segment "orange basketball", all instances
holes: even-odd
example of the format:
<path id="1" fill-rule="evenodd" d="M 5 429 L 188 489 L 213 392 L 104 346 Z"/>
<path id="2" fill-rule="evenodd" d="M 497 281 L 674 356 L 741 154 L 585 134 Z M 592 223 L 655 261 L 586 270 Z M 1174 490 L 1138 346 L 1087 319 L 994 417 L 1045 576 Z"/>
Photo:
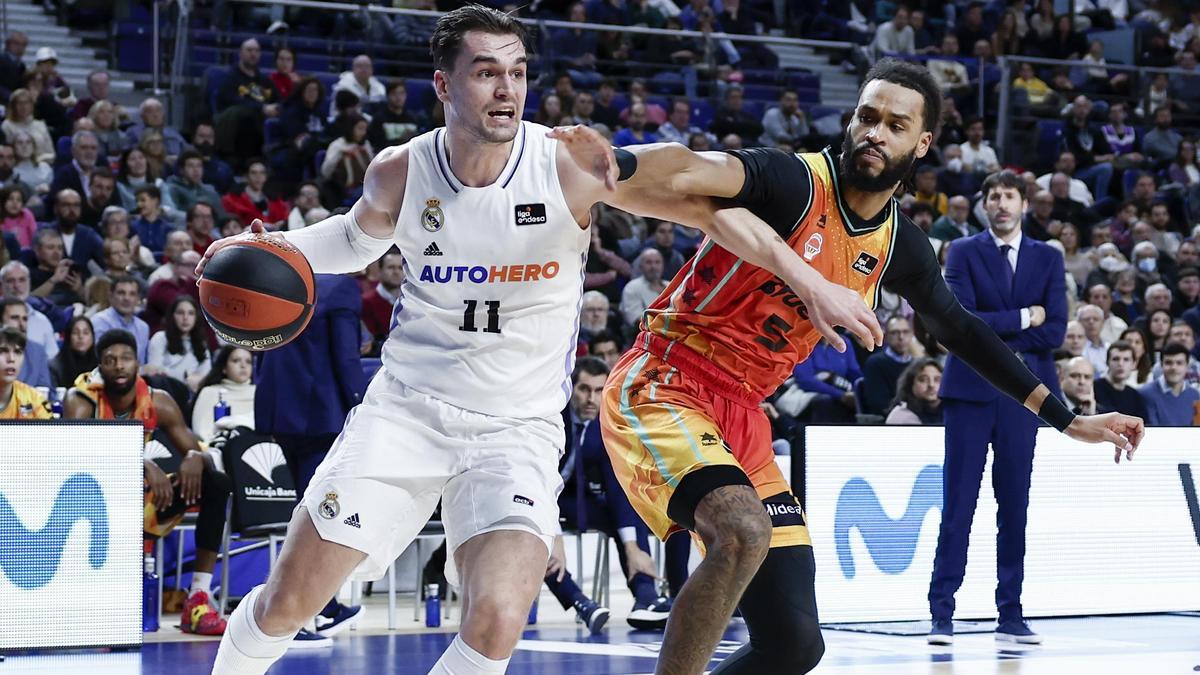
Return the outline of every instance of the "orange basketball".
<path id="1" fill-rule="evenodd" d="M 257 235 L 251 239 L 238 241 L 219 250 L 209 261 L 199 282 L 199 295 L 204 316 L 220 338 L 228 343 L 256 351 L 268 350 L 288 343 L 304 330 L 311 318 L 316 298 L 315 282 L 309 262 L 295 247 L 285 241 L 264 235 Z"/>

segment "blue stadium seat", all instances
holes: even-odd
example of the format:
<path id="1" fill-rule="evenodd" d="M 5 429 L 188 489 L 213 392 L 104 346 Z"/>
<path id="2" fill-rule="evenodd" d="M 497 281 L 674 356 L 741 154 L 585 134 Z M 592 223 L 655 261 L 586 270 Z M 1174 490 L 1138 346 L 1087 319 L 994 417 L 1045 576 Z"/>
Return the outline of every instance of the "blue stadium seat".
<path id="1" fill-rule="evenodd" d="M 120 21 L 117 27 L 116 44 L 118 45 L 117 62 L 118 69 L 129 72 L 152 72 L 153 62 L 152 28 L 144 23 L 129 21 Z"/>
<path id="2" fill-rule="evenodd" d="M 812 120 L 820 119 L 827 116 L 834 115 L 840 116 L 843 111 L 841 108 L 834 106 L 815 104 L 809 110 L 809 119 Z"/>
<path id="3" fill-rule="evenodd" d="M 540 105 L 542 95 L 540 91 L 530 88 L 527 93 L 525 105 L 527 110 L 533 109 L 535 112 Z"/>
<path id="4" fill-rule="evenodd" d="M 702 129 L 707 129 L 714 116 L 714 109 L 711 103 L 705 100 L 699 100 L 692 103 L 691 123 L 696 126 Z"/>
<path id="5" fill-rule="evenodd" d="M 209 109 L 215 114 L 217 110 L 217 95 L 223 83 L 228 76 L 228 69 L 223 67 L 211 66 L 204 70 L 204 78 L 206 98 L 209 104 Z"/>
<path id="6" fill-rule="evenodd" d="M 747 84 L 743 86 L 743 93 L 746 100 L 754 99 L 764 101 L 777 101 L 779 96 L 779 87 L 775 85 L 765 85 Z"/>
<path id="7" fill-rule="evenodd" d="M 746 99 L 743 104 L 743 111 L 755 118 L 761 120 L 765 111 L 767 103 L 766 101 L 756 100 L 752 100 Z"/>
<path id="8" fill-rule="evenodd" d="M 314 75 L 329 73 L 331 72 L 331 61 L 328 56 L 317 54 L 299 52 L 296 57 L 296 67 L 299 72 L 306 73 L 310 73 Z M 263 63 L 267 62 L 264 56 Z"/>
<path id="9" fill-rule="evenodd" d="M 1063 122 L 1058 120 L 1042 120 L 1037 123 L 1036 132 L 1037 139 L 1036 144 L 1038 154 L 1037 158 L 1040 165 L 1048 167 L 1053 166 L 1058 154 L 1062 139 Z"/>
<path id="10" fill-rule="evenodd" d="M 425 78 L 417 79 L 415 78 L 405 79 L 405 86 L 408 98 L 406 106 L 413 109 L 420 110 L 430 110 L 436 98 L 432 80 Z"/>

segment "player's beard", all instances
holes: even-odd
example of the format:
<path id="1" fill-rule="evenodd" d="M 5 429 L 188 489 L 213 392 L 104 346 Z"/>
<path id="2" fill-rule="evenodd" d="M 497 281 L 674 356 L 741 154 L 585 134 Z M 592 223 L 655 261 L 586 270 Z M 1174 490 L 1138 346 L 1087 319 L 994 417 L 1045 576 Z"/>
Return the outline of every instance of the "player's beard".
<path id="1" fill-rule="evenodd" d="M 896 158 L 889 157 L 884 151 L 865 142 L 855 148 L 852 136 L 847 132 L 839 162 L 842 181 L 850 187 L 867 193 L 892 192 L 897 184 L 908 175 L 915 161 L 915 147 L 906 154 Z M 859 168 L 856 159 L 868 149 L 873 149 L 884 158 L 885 165 L 878 175 L 874 176 Z"/>
<path id="2" fill-rule="evenodd" d="M 118 385 L 108 378 L 104 378 L 103 388 L 106 395 L 110 400 L 125 395 L 135 387 L 138 377 L 135 375 L 130 377 L 124 385 Z"/>

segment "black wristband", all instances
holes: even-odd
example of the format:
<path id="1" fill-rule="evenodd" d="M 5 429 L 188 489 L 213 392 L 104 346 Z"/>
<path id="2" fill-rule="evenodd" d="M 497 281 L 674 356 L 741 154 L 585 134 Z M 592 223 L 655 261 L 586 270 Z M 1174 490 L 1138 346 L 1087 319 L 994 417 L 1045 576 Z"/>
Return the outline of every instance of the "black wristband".
<path id="1" fill-rule="evenodd" d="M 637 159 L 634 154 L 621 148 L 614 148 L 614 153 L 619 170 L 618 181 L 622 181 L 627 180 L 633 176 L 637 168 Z"/>
<path id="2" fill-rule="evenodd" d="M 1038 413 L 1039 417 L 1045 421 L 1060 432 L 1064 432 L 1076 416 L 1060 399 L 1052 395 L 1048 395 L 1044 400 Z"/>

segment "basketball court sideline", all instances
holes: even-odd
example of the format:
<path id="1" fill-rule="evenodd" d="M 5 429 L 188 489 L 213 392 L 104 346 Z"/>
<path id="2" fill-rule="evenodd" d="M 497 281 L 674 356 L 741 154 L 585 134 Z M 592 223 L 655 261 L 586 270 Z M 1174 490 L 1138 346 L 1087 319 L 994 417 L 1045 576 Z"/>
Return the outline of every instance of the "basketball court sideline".
<path id="1" fill-rule="evenodd" d="M 1016 673 L 1023 675 L 1121 674 L 1166 675 L 1200 672 L 1200 617 L 1174 614 L 1031 620 L 1047 642 L 1039 646 L 997 644 L 991 633 L 959 635 L 952 647 L 931 647 L 919 636 L 893 636 L 825 629 L 826 654 L 815 674 L 914 675 L 930 674 L 981 675 Z M 624 607 L 618 607 L 606 632 L 592 637 L 547 595 L 541 599 L 539 622 L 524 633 L 507 671 L 511 675 L 557 674 L 586 675 L 649 675 L 654 669 L 662 633 L 632 631 L 624 622 Z M 337 636 L 331 649 L 290 651 L 269 673 L 285 675 L 425 674 L 451 640 L 457 623 L 449 620 L 439 629 L 427 629 L 412 621 L 405 605 L 400 606 L 404 629 L 386 631 L 386 603 L 381 598 L 368 600 L 368 616 L 357 630 Z M 208 675 L 219 641 L 180 634 L 164 623 L 163 630 L 149 635 L 141 652 L 10 656 L 0 667 L 0 675 L 118 675 L 150 674 Z M 745 627 L 735 621 L 726 632 L 712 666 L 746 640 Z"/>

